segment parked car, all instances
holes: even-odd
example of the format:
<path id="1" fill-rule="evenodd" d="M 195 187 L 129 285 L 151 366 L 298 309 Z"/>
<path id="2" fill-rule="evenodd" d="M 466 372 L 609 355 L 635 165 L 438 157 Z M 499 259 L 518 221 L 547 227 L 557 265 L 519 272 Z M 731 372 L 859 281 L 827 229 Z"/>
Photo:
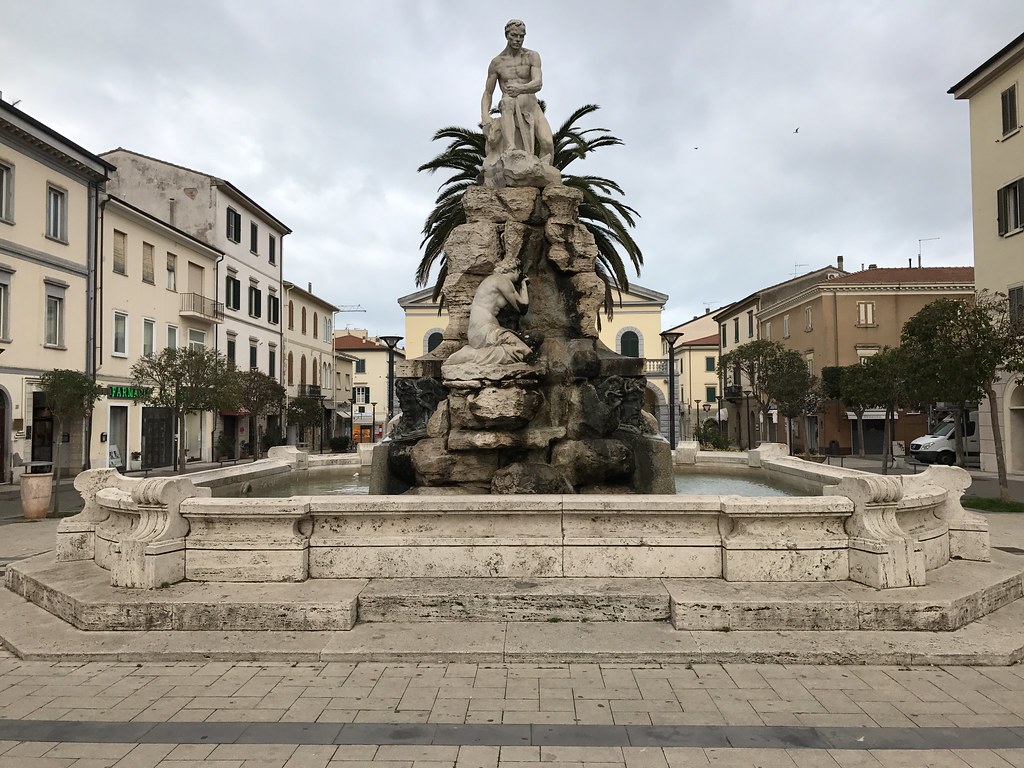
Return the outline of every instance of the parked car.
<path id="1" fill-rule="evenodd" d="M 945 465 L 954 465 L 956 457 L 954 417 L 950 416 L 943 420 L 932 433 L 913 440 L 910 447 L 910 454 L 913 459 L 926 464 L 937 463 Z M 967 415 L 967 421 L 964 431 L 963 448 L 965 457 L 979 457 L 978 411 L 970 411 Z"/>

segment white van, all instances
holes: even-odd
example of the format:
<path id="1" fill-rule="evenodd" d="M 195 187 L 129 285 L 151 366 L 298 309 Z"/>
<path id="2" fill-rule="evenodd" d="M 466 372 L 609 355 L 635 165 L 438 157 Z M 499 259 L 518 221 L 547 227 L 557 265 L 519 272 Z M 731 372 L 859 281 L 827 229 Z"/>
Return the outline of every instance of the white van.
<path id="1" fill-rule="evenodd" d="M 955 450 L 954 417 L 950 416 L 943 420 L 932 433 L 915 439 L 910 445 L 910 454 L 913 459 L 926 464 L 937 463 L 952 466 L 955 462 Z M 967 422 L 963 438 L 963 448 L 966 458 L 979 457 L 978 411 L 970 411 L 967 415 Z"/>

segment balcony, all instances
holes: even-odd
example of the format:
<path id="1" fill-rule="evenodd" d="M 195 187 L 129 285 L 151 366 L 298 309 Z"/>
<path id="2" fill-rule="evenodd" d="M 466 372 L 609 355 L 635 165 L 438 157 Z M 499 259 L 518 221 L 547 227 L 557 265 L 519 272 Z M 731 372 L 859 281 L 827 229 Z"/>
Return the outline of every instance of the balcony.
<path id="1" fill-rule="evenodd" d="M 222 322 L 224 318 L 224 305 L 197 293 L 182 293 L 181 300 L 180 316 L 217 323 Z"/>
<path id="2" fill-rule="evenodd" d="M 299 398 L 300 397 L 309 397 L 318 398 L 322 396 L 322 391 L 320 385 L 299 384 L 297 388 Z"/>
<path id="3" fill-rule="evenodd" d="M 644 366 L 644 376 L 659 376 L 667 378 L 668 374 L 668 359 L 645 359 Z"/>
<path id="4" fill-rule="evenodd" d="M 724 389 L 724 399 L 728 401 L 740 401 L 743 397 L 743 390 L 741 386 L 737 385 L 727 385 Z"/>

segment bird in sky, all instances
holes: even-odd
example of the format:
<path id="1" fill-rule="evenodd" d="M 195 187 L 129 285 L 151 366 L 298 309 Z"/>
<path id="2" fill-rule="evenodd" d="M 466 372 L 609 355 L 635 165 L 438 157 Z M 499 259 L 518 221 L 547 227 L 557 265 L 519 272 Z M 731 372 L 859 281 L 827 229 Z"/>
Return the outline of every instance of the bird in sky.
<path id="1" fill-rule="evenodd" d="M 794 135 L 795 134 L 799 132 L 799 127 L 796 127 L 794 131 Z"/>

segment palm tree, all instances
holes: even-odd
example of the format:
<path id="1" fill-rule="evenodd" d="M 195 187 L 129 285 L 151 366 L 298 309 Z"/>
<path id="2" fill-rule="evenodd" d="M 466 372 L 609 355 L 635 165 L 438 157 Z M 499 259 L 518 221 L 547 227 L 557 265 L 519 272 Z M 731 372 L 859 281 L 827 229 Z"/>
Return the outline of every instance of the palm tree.
<path id="1" fill-rule="evenodd" d="M 599 109 L 598 105 L 588 104 L 576 109 L 554 134 L 554 153 L 552 165 L 562 172 L 563 184 L 582 191 L 583 197 L 579 210 L 580 220 L 594 236 L 598 249 L 595 271 L 606 285 L 605 308 L 610 314 L 612 307 L 612 290 L 628 290 L 629 284 L 621 251 L 629 258 L 638 275 L 643 261 L 642 252 L 630 233 L 639 214 L 615 196 L 625 194 L 615 181 L 597 176 L 568 174 L 563 171 L 573 160 L 585 158 L 599 148 L 624 144 L 605 128 L 580 129 L 578 121 Z M 441 186 L 435 207 L 424 222 L 422 246 L 423 254 L 416 271 L 416 285 L 427 286 L 434 263 L 439 263 L 438 277 L 434 286 L 433 299 L 437 300 L 448 272 L 443 246 L 453 229 L 467 221 L 461 200 L 468 187 L 478 182 L 485 154 L 485 141 L 482 131 L 450 125 L 436 132 L 432 140 L 450 140 L 446 150 L 417 169 L 431 173 L 443 169 L 455 171 Z"/>

